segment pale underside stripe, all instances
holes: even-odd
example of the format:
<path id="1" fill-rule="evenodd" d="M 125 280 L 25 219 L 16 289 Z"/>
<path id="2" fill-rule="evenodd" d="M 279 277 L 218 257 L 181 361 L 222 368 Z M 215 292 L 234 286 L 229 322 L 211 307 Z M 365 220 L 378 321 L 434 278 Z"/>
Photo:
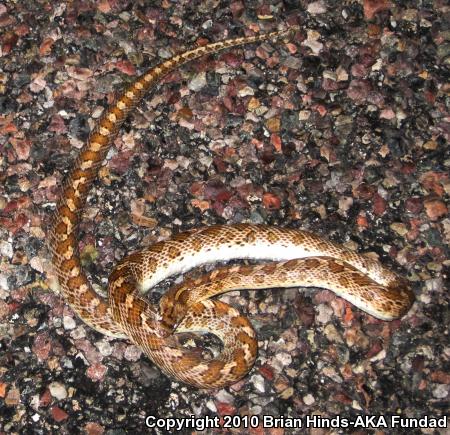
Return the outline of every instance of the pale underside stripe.
<path id="1" fill-rule="evenodd" d="M 202 265 L 222 261 L 228 261 L 234 259 L 248 259 L 278 261 L 309 257 L 322 254 L 320 250 L 306 250 L 304 246 L 289 245 L 277 243 L 272 244 L 261 241 L 262 242 L 249 244 L 243 246 L 235 245 L 231 246 L 227 245 L 205 246 L 198 252 L 194 252 L 188 255 L 176 262 L 169 262 L 167 269 L 159 266 L 151 276 L 144 279 L 141 286 L 140 291 L 144 293 L 161 281 L 170 276 L 186 272 L 191 269 Z"/>

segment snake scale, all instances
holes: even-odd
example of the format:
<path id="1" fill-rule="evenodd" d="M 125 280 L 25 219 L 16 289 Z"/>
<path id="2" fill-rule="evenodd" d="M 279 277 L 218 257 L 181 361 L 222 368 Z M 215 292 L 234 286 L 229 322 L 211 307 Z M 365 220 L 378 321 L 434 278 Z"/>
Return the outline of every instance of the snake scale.
<path id="1" fill-rule="evenodd" d="M 83 321 L 96 330 L 113 337 L 127 338 L 139 346 L 164 373 L 185 383 L 201 388 L 214 388 L 232 384 L 246 375 L 254 363 L 257 352 L 256 336 L 250 322 L 231 306 L 210 297 L 235 289 L 250 289 L 301 286 L 323 287 L 329 289 L 361 309 L 380 319 L 389 320 L 402 317 L 409 309 L 415 298 L 406 280 L 383 267 L 379 262 L 304 231 L 254 224 L 218 225 L 184 232 L 128 256 L 114 268 L 109 278 L 108 298 L 103 298 L 94 291 L 81 265 L 77 230 L 89 191 L 121 126 L 128 115 L 148 92 L 168 73 L 193 59 L 231 47 L 262 41 L 287 38 L 296 33 L 296 27 L 285 30 L 211 43 L 178 54 L 154 67 L 138 77 L 100 117 L 86 144 L 82 148 L 63 186 L 49 234 L 49 244 L 61 291 L 66 301 Z M 203 264 L 233 259 L 250 259 L 272 261 L 260 264 L 222 267 L 197 278 L 191 278 L 169 290 L 157 304 L 151 304 L 141 295 L 161 280 Z M 176 334 L 185 331 L 211 332 L 223 341 L 223 350 L 207 359 L 198 349 L 181 346 Z"/>

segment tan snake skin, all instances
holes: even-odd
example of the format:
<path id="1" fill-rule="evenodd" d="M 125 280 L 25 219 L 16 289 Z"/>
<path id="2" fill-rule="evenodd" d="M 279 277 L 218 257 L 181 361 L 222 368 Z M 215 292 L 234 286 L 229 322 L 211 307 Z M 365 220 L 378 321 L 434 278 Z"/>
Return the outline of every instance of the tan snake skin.
<path id="1" fill-rule="evenodd" d="M 210 297 L 235 289 L 248 289 L 301 286 L 323 287 L 333 291 L 363 310 L 380 319 L 391 320 L 405 315 L 415 298 L 406 281 L 372 259 L 355 253 L 312 234 L 299 230 L 247 224 L 213 226 L 182 233 L 127 257 L 115 267 L 109 278 L 109 299 L 101 298 L 93 289 L 82 268 L 79 255 L 77 229 L 89 190 L 125 118 L 144 96 L 151 89 L 167 74 L 190 60 L 231 47 L 266 40 L 275 40 L 295 34 L 296 28 L 283 31 L 216 42 L 181 53 L 149 70 L 128 86 L 114 104 L 105 111 L 77 158 L 67 179 L 56 209 L 54 222 L 49 235 L 54 264 L 62 292 L 67 302 L 83 321 L 98 331 L 111 336 L 127 338 L 142 348 L 149 358 L 171 377 L 200 388 L 216 388 L 236 382 L 251 369 L 257 355 L 257 341 L 251 324 L 232 307 Z M 157 306 L 150 304 L 136 290 L 143 292 L 170 275 L 183 272 L 201 264 L 239 258 L 278 261 L 254 266 L 239 266 L 223 267 L 198 278 L 191 278 L 168 291 Z M 207 360 L 197 349 L 189 349 L 178 344 L 175 333 L 184 331 L 212 332 L 223 341 L 223 351 L 218 355 Z"/>

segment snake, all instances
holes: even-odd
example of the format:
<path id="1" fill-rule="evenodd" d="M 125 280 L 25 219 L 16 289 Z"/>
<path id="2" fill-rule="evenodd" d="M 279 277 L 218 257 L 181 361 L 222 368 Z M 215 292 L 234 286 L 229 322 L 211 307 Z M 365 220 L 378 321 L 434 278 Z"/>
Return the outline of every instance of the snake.
<path id="1" fill-rule="evenodd" d="M 318 287 L 328 289 L 360 309 L 381 320 L 394 320 L 406 314 L 414 301 L 414 295 L 407 280 L 367 255 L 357 253 L 313 233 L 297 229 L 249 223 L 205 226 L 180 233 L 127 256 L 114 267 L 108 279 L 107 297 L 95 291 L 81 264 L 78 229 L 89 192 L 124 121 L 148 92 L 156 87 L 165 76 L 187 62 L 229 48 L 251 43 L 288 41 L 299 31 L 296 25 L 286 29 L 208 43 L 177 54 L 149 69 L 135 79 L 101 115 L 75 160 L 62 185 L 48 235 L 51 256 L 62 296 L 75 313 L 90 327 L 111 337 L 128 339 L 138 347 L 170 378 L 198 388 L 219 388 L 235 383 L 248 373 L 256 360 L 258 347 L 256 334 L 249 320 L 235 308 L 213 297 L 234 290 L 297 287 Z M 199 275 L 188 276 L 185 280 L 169 289 L 156 303 L 150 303 L 145 293 L 159 282 L 171 276 L 185 273 L 198 266 L 238 259 L 260 260 L 257 264 L 229 264 Z M 180 333 L 209 333 L 217 336 L 222 343 L 221 350 L 208 355 L 196 346 L 187 346 L 179 341 Z"/>

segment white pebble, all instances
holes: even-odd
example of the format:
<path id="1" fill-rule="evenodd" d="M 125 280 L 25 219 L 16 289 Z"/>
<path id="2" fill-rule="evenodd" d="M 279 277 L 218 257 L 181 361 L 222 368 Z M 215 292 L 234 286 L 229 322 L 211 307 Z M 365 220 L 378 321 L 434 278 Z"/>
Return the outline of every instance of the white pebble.
<path id="1" fill-rule="evenodd" d="M 304 403 L 309 406 L 313 404 L 315 402 L 315 398 L 310 394 L 307 394 L 302 398 Z"/>
<path id="2" fill-rule="evenodd" d="M 326 12 L 327 11 L 326 6 L 323 1 L 319 1 L 321 0 L 308 4 L 307 9 L 308 13 L 309 13 L 312 15 L 322 14 Z"/>
<path id="3" fill-rule="evenodd" d="M 75 328 L 76 327 L 76 323 L 73 317 L 67 316 L 63 316 L 63 325 L 66 330 L 71 330 Z"/>
<path id="4" fill-rule="evenodd" d="M 253 384 L 256 390 L 262 393 L 266 392 L 265 391 L 265 384 L 263 376 L 256 374 L 251 377 L 251 381 Z"/>
<path id="5" fill-rule="evenodd" d="M 220 389 L 222 390 L 219 390 L 215 397 L 216 397 L 217 400 L 224 403 L 233 404 L 234 402 L 234 398 L 229 392 L 224 389 Z"/>
<path id="6" fill-rule="evenodd" d="M 443 384 L 439 384 L 436 388 L 434 388 L 432 392 L 433 396 L 434 397 L 438 399 L 442 399 L 446 398 L 449 394 L 449 391 L 450 387 L 447 385 Z"/>
<path id="7" fill-rule="evenodd" d="M 205 71 L 195 75 L 192 79 L 188 84 L 188 88 L 192 91 L 196 92 L 200 90 L 204 87 L 205 87 L 207 83 L 206 79 L 206 75 Z"/>
<path id="8" fill-rule="evenodd" d="M 96 346 L 102 356 L 108 356 L 112 354 L 113 349 L 109 341 L 108 341 L 104 339 L 95 343 Z"/>
<path id="9" fill-rule="evenodd" d="M 61 400 L 67 398 L 67 391 L 64 385 L 58 382 L 53 382 L 49 384 L 49 389 L 51 396 L 59 400 Z"/>
<path id="10" fill-rule="evenodd" d="M 13 250 L 12 245 L 10 242 L 4 241 L 0 241 L 0 254 L 5 257 L 10 258 L 12 258 L 13 254 Z"/>

